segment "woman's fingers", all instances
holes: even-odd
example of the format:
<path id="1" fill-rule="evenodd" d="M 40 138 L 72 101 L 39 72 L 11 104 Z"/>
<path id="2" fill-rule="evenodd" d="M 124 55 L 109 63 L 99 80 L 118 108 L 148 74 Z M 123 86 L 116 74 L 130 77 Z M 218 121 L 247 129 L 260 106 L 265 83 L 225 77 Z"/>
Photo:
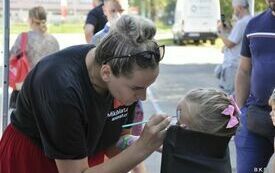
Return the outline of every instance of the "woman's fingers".
<path id="1" fill-rule="evenodd" d="M 149 126 L 153 126 L 158 124 L 166 118 L 169 116 L 162 114 L 158 114 L 160 115 L 155 115 L 151 116 L 148 123 L 146 124 Z"/>
<path id="2" fill-rule="evenodd" d="M 162 132 L 164 129 L 166 131 L 169 126 L 171 122 L 172 117 L 171 119 L 171 117 L 166 117 L 165 119 L 161 121 L 157 126 L 156 124 L 156 130 Z"/>
<path id="3" fill-rule="evenodd" d="M 149 122 L 146 124 L 147 126 L 153 128 L 151 129 L 157 132 L 159 132 L 167 128 L 168 128 L 168 127 L 170 124 L 172 118 L 170 116 L 164 115 L 155 115 L 151 117 Z"/>
<path id="4" fill-rule="evenodd" d="M 154 151 L 162 145 L 164 137 L 166 136 L 166 132 L 171 120 L 171 117 L 169 117 L 166 115 L 156 115 L 152 117 L 151 117 L 148 123 L 146 124 L 142 134 L 140 138 L 140 140 L 143 143 L 144 147 L 151 151 Z"/>

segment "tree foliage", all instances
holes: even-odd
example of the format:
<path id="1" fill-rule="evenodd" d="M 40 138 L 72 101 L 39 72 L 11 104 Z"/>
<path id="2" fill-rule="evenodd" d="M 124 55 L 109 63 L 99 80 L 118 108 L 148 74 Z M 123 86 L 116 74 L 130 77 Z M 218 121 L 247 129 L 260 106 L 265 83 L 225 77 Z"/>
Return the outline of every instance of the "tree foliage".
<path id="1" fill-rule="evenodd" d="M 158 20 L 164 20 L 162 21 L 168 24 L 172 22 L 171 21 L 173 17 L 175 8 L 176 0 L 129 0 L 130 7 L 131 6 L 135 6 L 139 7 L 139 13 L 143 15 L 150 18 L 155 21 Z M 232 0 L 220 0 L 221 9 L 221 13 L 225 15 L 226 20 L 230 20 L 232 16 L 233 11 L 232 6 Z M 255 14 L 256 14 L 266 9 L 267 7 L 265 0 L 255 0 Z"/>

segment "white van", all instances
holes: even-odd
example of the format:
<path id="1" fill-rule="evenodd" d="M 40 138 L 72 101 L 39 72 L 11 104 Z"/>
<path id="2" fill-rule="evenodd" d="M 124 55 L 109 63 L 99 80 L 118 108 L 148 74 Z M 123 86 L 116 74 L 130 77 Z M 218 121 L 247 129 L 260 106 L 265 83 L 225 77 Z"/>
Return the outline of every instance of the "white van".
<path id="1" fill-rule="evenodd" d="M 184 41 L 194 40 L 195 43 L 199 43 L 200 39 L 201 40 L 206 43 L 206 40 L 210 40 L 211 44 L 215 44 L 215 41 L 217 37 L 217 23 L 220 18 L 221 14 L 220 9 L 220 4 L 219 0 L 177 0 L 174 19 L 175 22 L 172 29 L 173 35 L 173 39 L 175 43 L 180 44 Z"/>

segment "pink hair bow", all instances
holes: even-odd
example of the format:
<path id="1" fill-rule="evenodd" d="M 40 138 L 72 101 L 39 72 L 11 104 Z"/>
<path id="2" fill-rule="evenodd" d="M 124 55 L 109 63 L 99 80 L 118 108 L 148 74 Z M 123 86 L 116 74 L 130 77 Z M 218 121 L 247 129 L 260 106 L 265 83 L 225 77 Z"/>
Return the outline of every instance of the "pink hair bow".
<path id="1" fill-rule="evenodd" d="M 228 123 L 226 128 L 231 128 L 235 126 L 239 123 L 239 121 L 235 115 L 234 117 L 234 111 L 235 109 L 233 105 L 228 105 L 228 107 L 223 110 L 222 114 L 229 116 L 230 116 L 230 119 Z"/>

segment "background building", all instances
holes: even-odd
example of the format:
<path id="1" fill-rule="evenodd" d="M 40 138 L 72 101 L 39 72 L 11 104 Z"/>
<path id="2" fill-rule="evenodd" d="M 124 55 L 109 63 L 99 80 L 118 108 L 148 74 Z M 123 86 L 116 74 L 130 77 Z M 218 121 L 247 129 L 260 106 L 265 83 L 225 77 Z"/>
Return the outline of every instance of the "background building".
<path id="1" fill-rule="evenodd" d="M 73 17 L 85 16 L 88 12 L 88 11 L 94 7 L 94 3 L 92 2 L 95 0 L 10 0 L 10 14 L 11 20 L 12 22 L 16 22 L 25 21 L 27 18 L 27 11 L 34 6 L 40 5 L 44 7 L 47 10 L 49 19 L 50 20 L 64 19 L 68 16 L 75 16 Z M 3 13 L 3 0 L 0 0 L 0 9 Z M 2 16 L 4 14 L 1 14 L 1 18 Z"/>

